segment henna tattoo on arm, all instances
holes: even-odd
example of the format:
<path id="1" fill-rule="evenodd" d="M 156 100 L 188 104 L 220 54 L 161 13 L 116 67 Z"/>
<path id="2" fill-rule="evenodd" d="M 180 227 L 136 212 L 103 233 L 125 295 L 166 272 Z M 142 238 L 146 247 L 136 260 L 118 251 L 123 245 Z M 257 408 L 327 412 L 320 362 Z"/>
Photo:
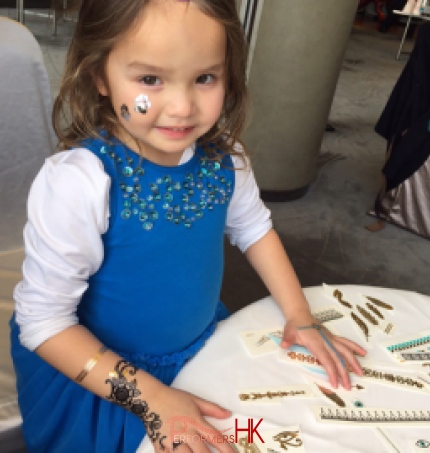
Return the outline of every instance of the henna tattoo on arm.
<path id="1" fill-rule="evenodd" d="M 166 449 L 162 441 L 167 437 L 161 435 L 160 429 L 162 425 L 162 421 L 159 415 L 150 411 L 147 402 L 139 398 L 141 393 L 137 388 L 137 380 L 133 377 L 139 369 L 122 358 L 115 366 L 113 372 L 109 373 L 109 378 L 105 382 L 111 384 L 111 391 L 110 395 L 106 396 L 106 399 L 120 406 L 134 414 L 144 423 L 148 436 L 154 444 L 157 440 L 162 450 Z"/>

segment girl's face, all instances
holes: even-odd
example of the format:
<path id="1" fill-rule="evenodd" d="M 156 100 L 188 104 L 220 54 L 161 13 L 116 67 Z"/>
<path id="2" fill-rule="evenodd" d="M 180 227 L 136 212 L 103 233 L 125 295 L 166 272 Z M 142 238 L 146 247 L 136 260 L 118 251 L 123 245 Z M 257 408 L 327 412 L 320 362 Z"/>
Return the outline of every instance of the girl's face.
<path id="1" fill-rule="evenodd" d="M 220 116 L 222 110 L 225 91 L 226 36 L 223 26 L 200 11 L 194 3 L 175 0 L 155 0 L 147 5 L 135 28 L 125 34 L 108 56 L 105 71 L 105 79 L 96 81 L 100 94 L 109 97 L 120 122 L 126 131 L 118 128 L 117 137 L 135 151 L 139 151 L 129 134 L 140 143 L 142 155 L 152 161 L 164 165 L 177 165 L 184 150 L 212 128 Z"/>

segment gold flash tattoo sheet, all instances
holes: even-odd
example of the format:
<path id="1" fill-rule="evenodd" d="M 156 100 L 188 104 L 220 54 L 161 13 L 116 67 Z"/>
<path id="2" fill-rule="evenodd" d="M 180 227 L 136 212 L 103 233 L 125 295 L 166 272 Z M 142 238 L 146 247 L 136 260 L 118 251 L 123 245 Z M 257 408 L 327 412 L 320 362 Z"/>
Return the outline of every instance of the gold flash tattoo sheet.
<path id="1" fill-rule="evenodd" d="M 278 338 L 282 339 L 283 332 L 283 328 L 280 326 L 276 326 L 276 327 L 265 329 L 252 330 L 240 332 L 239 335 L 245 348 L 249 354 L 253 357 L 260 356 L 269 353 L 277 351 L 279 348 L 278 344 L 274 341 L 273 341 L 272 337 Z"/>
<path id="2" fill-rule="evenodd" d="M 380 343 L 383 348 L 390 356 L 393 359 L 399 363 L 413 362 L 418 360 L 423 361 L 430 359 L 430 330 L 415 332 L 417 333 L 394 338 L 391 340 Z M 413 354 L 421 354 L 421 359 L 420 357 Z"/>

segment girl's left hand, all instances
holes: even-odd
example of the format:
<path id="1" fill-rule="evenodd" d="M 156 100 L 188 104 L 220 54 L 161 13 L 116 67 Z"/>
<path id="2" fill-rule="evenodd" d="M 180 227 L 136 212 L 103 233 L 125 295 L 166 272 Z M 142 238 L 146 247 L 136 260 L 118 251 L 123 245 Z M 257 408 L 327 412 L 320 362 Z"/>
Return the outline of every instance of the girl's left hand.
<path id="1" fill-rule="evenodd" d="M 285 325 L 281 347 L 285 349 L 289 348 L 294 343 L 306 347 L 321 363 L 328 375 L 331 385 L 337 389 L 339 380 L 344 388 L 350 390 L 351 384 L 349 374 L 350 370 L 361 376 L 363 372 L 359 363 L 355 355 L 365 356 L 367 351 L 351 340 L 331 334 L 327 328 L 321 326 L 325 335 L 335 350 L 328 345 L 319 331 L 314 328 L 308 328 L 300 331 L 297 327 L 320 323 L 314 319 L 309 322 L 309 317 L 306 324 L 299 323 L 293 319 L 288 321 Z M 340 357 L 344 363 L 342 364 Z"/>

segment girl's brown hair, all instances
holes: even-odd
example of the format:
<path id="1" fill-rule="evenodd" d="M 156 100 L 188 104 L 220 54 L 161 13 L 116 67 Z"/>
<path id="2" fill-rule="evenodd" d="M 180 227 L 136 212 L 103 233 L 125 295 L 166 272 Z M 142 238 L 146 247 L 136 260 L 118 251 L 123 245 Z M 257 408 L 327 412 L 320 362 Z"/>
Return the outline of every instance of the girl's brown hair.
<path id="1" fill-rule="evenodd" d="M 83 0 L 80 9 L 76 29 L 68 51 L 64 73 L 58 95 L 54 103 L 53 116 L 53 125 L 59 139 L 59 150 L 78 146 L 81 141 L 90 137 L 97 137 L 100 130 L 105 129 L 109 135 L 113 134 L 119 123 L 108 97 L 100 96 L 95 83 L 96 78 L 105 79 L 104 72 L 107 57 L 117 42 L 137 21 L 144 8 L 149 2 L 158 0 Z M 216 20 L 224 26 L 227 40 L 226 59 L 226 91 L 222 113 L 220 119 L 204 136 L 199 139 L 199 143 L 207 150 L 211 144 L 225 154 L 237 154 L 233 147 L 240 137 L 245 122 L 247 99 L 246 76 L 247 45 L 234 0 L 191 0 L 206 14 Z"/>

